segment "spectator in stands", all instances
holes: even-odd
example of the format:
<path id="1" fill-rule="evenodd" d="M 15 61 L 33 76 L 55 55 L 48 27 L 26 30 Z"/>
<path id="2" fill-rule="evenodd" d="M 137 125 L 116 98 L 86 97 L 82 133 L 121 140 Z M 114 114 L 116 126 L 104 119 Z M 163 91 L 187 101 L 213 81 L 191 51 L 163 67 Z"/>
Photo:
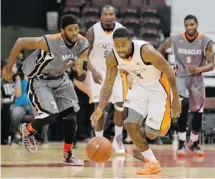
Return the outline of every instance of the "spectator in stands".
<path id="1" fill-rule="evenodd" d="M 10 106 L 13 101 L 14 97 L 14 93 L 13 84 L 8 82 L 4 80 L 1 80 L 1 144 L 6 144 L 8 143 L 9 131 L 10 117 L 9 112 Z M 3 71 L 6 64 L 5 60 L 4 62 L 3 60 L 1 63 L 1 75 Z"/>

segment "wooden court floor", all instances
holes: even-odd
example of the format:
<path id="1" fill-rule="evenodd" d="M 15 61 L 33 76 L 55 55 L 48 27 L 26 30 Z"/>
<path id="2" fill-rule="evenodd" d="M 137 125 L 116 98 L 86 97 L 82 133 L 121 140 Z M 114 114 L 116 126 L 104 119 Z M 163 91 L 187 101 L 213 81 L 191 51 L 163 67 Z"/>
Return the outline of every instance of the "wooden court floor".
<path id="1" fill-rule="evenodd" d="M 148 176 L 140 176 L 135 173 L 136 169 L 142 166 L 143 162 L 137 159 L 138 158 L 138 154 L 135 150 L 135 145 L 125 145 L 128 152 L 126 155 L 117 155 L 113 153 L 112 157 L 108 162 L 99 165 L 91 162 L 88 160 L 85 154 L 85 144 L 79 144 L 77 149 L 72 150 L 75 154 L 85 161 L 84 167 L 79 167 L 69 166 L 62 163 L 62 143 L 51 143 L 48 149 L 40 148 L 37 154 L 30 154 L 26 152 L 23 146 L 16 148 L 9 146 L 1 146 L 1 177 L 4 178 L 215 178 L 215 146 L 203 146 L 205 152 L 205 156 L 200 158 L 193 156 L 189 150 L 187 156 L 181 159 L 177 159 L 175 155 L 175 147 L 171 145 L 158 146 L 152 145 L 151 147 L 161 164 L 163 168 L 162 172 L 156 175 Z M 133 157 L 135 155 L 137 158 Z"/>

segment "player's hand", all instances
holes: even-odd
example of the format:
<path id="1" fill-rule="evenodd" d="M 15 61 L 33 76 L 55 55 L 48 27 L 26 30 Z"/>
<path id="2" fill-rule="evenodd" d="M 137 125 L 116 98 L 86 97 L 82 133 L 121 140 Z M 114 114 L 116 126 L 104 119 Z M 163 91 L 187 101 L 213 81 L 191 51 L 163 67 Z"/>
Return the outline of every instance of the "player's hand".
<path id="1" fill-rule="evenodd" d="M 95 83 L 100 84 L 102 84 L 103 80 L 102 76 L 99 72 L 95 70 L 95 71 L 92 72 L 93 79 Z"/>
<path id="2" fill-rule="evenodd" d="M 200 67 L 199 67 L 189 66 L 191 67 L 187 67 L 187 70 L 192 73 L 192 74 L 197 75 L 201 73 L 201 71 Z"/>
<path id="3" fill-rule="evenodd" d="M 102 115 L 103 112 L 102 109 L 101 109 L 98 107 L 97 107 L 91 116 L 90 120 L 91 119 L 92 126 L 96 126 L 96 124 L 99 119 Z"/>
<path id="4" fill-rule="evenodd" d="M 171 107 L 172 112 L 172 116 L 173 118 L 177 118 L 180 117 L 181 111 L 181 101 L 179 96 L 175 96 L 174 98 L 173 96 L 172 105 L 172 109 Z"/>
<path id="5" fill-rule="evenodd" d="M 2 78 L 7 81 L 10 82 L 12 82 L 13 72 L 12 73 L 12 68 L 9 68 L 6 66 L 2 74 Z"/>

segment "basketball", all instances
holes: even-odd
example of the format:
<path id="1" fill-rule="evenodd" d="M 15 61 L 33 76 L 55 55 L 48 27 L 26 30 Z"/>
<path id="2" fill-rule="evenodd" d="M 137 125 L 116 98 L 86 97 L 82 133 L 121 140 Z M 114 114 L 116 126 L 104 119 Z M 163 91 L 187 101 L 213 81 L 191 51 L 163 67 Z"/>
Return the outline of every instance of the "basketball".
<path id="1" fill-rule="evenodd" d="M 111 142 L 107 139 L 103 137 L 93 137 L 88 143 L 86 147 L 86 154 L 91 161 L 98 163 L 102 163 L 107 161 L 110 157 L 112 153 L 112 146 Z"/>

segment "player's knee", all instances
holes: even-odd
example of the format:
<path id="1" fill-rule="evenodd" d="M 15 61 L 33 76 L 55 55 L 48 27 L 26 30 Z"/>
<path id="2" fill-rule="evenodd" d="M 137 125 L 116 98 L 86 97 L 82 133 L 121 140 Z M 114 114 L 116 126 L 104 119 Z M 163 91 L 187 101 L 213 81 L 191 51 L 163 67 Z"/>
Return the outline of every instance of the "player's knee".
<path id="1" fill-rule="evenodd" d="M 154 129 L 146 125 L 145 125 L 144 129 L 146 137 L 152 140 L 158 137 L 159 135 L 159 130 Z"/>
<path id="2" fill-rule="evenodd" d="M 54 123 L 57 119 L 59 115 L 59 113 L 52 113 L 54 114 L 50 114 L 49 118 L 48 116 L 48 122 L 49 120 L 48 124 L 50 124 Z"/>
<path id="3" fill-rule="evenodd" d="M 126 130 L 130 133 L 132 131 L 138 129 L 136 128 L 140 128 L 140 126 L 138 124 L 130 122 L 125 121 L 124 124 Z"/>
<path id="4" fill-rule="evenodd" d="M 119 103 L 114 104 L 115 111 L 116 110 L 120 112 L 123 112 L 124 110 L 123 103 L 117 102 Z"/>

